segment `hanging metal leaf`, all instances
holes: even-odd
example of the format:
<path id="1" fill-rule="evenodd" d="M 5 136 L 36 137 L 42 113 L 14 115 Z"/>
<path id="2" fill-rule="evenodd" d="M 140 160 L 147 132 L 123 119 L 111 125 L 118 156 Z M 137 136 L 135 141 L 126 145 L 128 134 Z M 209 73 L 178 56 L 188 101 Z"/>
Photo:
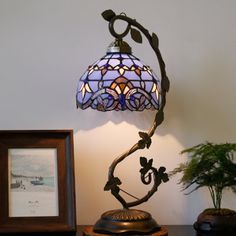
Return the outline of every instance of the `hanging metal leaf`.
<path id="1" fill-rule="evenodd" d="M 110 9 L 109 10 L 105 10 L 102 14 L 103 18 L 108 21 L 109 21 L 115 16 L 117 15 Z"/>
<path id="2" fill-rule="evenodd" d="M 162 81 L 162 88 L 168 92 L 169 91 L 170 83 L 169 78 L 166 76 Z"/>
<path id="3" fill-rule="evenodd" d="M 130 31 L 132 39 L 136 42 L 138 43 L 142 43 L 142 36 L 140 32 L 140 31 L 137 30 L 133 28 L 131 28 L 131 31 Z"/>
<path id="4" fill-rule="evenodd" d="M 159 40 L 156 34 L 154 33 L 152 33 L 152 43 L 155 49 L 157 49 L 159 46 Z"/>
<path id="5" fill-rule="evenodd" d="M 158 125 L 159 125 L 163 122 L 164 118 L 164 114 L 163 110 L 159 110 L 157 114 L 156 115 L 155 120 L 157 124 Z"/>

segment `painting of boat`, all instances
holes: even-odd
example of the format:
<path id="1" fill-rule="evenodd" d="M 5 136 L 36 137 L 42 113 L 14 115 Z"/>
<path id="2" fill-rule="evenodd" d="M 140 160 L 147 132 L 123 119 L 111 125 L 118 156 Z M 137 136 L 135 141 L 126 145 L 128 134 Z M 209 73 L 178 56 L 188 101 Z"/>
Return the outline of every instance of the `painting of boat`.
<path id="1" fill-rule="evenodd" d="M 36 185 L 44 185 L 43 177 L 38 177 L 40 178 L 35 178 L 37 179 L 31 181 L 30 180 L 31 184 Z"/>
<path id="2" fill-rule="evenodd" d="M 31 184 L 36 185 L 43 185 L 44 184 L 43 181 L 35 180 L 31 181 Z"/>

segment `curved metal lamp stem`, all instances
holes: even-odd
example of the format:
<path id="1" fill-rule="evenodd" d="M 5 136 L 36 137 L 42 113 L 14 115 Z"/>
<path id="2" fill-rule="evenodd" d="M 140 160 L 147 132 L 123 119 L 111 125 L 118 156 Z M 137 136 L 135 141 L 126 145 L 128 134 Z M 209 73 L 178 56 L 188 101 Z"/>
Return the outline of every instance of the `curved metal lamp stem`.
<path id="1" fill-rule="evenodd" d="M 156 128 L 161 124 L 164 119 L 164 115 L 163 110 L 165 106 L 166 102 L 166 93 L 169 89 L 169 81 L 165 69 L 165 64 L 162 58 L 158 45 L 158 36 L 154 33 L 150 34 L 148 30 L 146 29 L 134 19 L 132 19 L 122 14 L 117 16 L 112 10 L 108 10 L 102 13 L 102 14 L 105 19 L 109 21 L 109 29 L 111 34 L 120 41 L 124 37 L 130 32 L 132 37 L 135 42 L 141 43 L 142 39 L 141 35 L 139 31 L 141 31 L 148 41 L 151 47 L 155 53 L 158 61 L 161 74 L 161 105 L 159 109 L 156 114 L 155 118 L 151 127 L 147 133 L 139 132 L 141 139 L 136 143 L 128 150 L 114 160 L 109 169 L 108 176 L 108 181 L 103 190 L 111 190 L 111 192 L 122 205 L 126 210 L 130 207 L 138 205 L 146 201 L 156 192 L 158 187 L 162 181 L 164 182 L 168 181 L 168 177 L 165 171 L 165 167 L 160 167 L 158 171 L 156 168 L 152 167 L 152 159 L 148 161 L 143 157 L 140 158 L 140 163 L 142 167 L 140 171 L 141 173 L 141 179 L 144 184 L 150 184 L 153 176 L 154 181 L 152 189 L 142 198 L 132 202 L 127 203 L 121 195 L 119 194 L 120 190 L 119 186 L 121 182 L 118 177 L 114 177 L 114 172 L 117 165 L 127 157 L 136 151 L 140 149 L 148 148 L 151 144 L 151 138 L 155 132 Z M 114 28 L 114 24 L 116 20 L 120 20 L 124 21 L 128 23 L 127 27 L 122 34 L 117 34 Z"/>

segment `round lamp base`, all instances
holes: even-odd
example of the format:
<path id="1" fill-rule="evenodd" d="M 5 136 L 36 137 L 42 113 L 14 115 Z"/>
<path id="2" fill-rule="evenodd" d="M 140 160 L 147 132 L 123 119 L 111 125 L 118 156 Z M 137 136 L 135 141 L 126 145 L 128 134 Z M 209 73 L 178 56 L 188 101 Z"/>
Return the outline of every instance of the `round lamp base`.
<path id="1" fill-rule="evenodd" d="M 144 211 L 133 209 L 120 209 L 116 210 L 113 210 L 103 213 L 100 219 L 98 220 L 93 228 L 93 232 L 99 234 L 107 234 L 112 235 L 110 234 L 131 235 L 156 235 L 155 232 L 160 232 L 161 228 L 152 217 L 149 213 Z M 157 234 L 160 235 L 168 235 L 166 234 Z"/>
<path id="2" fill-rule="evenodd" d="M 88 226 L 87 228 L 86 226 L 83 232 L 83 236 L 107 236 L 107 234 L 104 234 L 96 233 L 93 231 L 93 227 L 92 226 Z M 158 232 L 156 232 L 149 234 L 142 234 L 140 235 L 145 236 L 168 236 L 168 233 L 167 228 L 163 227 L 162 226 Z M 140 234 L 123 234 L 124 235 L 126 235 L 139 236 Z M 114 234 L 117 235 L 122 235 L 122 234 Z M 114 235 L 113 233 L 112 235 Z"/>

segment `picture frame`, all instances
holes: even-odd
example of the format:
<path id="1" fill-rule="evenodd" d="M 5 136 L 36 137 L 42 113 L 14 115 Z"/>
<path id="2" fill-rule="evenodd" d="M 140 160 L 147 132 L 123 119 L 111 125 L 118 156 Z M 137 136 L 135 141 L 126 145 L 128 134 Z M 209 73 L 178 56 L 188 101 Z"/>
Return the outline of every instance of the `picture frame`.
<path id="1" fill-rule="evenodd" d="M 5 130 L 0 132 L 0 223 L 0 234 L 11 233 L 17 234 L 24 233 L 39 233 L 44 232 L 48 234 L 63 235 L 76 235 L 75 192 L 73 142 L 73 130 Z"/>

